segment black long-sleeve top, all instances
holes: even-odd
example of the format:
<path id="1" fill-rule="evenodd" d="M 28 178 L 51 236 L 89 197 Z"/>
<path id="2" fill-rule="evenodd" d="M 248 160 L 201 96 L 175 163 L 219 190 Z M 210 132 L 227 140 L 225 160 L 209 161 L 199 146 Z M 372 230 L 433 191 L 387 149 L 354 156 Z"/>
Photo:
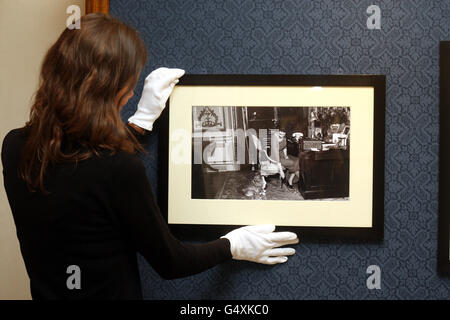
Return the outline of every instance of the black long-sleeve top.
<path id="1" fill-rule="evenodd" d="M 190 244 L 181 242 L 172 235 L 156 204 L 144 167 L 138 156 L 120 152 L 110 156 L 108 152 L 77 163 L 62 163 L 48 168 L 45 179 L 45 186 L 49 194 L 39 192 L 29 192 L 24 181 L 20 179 L 17 172 L 18 164 L 26 138 L 23 129 L 16 129 L 9 132 L 3 141 L 2 156 L 4 184 L 13 215 L 22 254 L 30 281 L 32 299 L 142 299 L 136 252 L 140 253 L 163 278 L 169 279 L 191 275 L 203 271 L 231 258 L 229 240 L 222 239 L 201 244 Z M 79 266 L 81 289 L 68 289 L 67 279 L 76 273 L 67 268 L 72 265 Z"/>

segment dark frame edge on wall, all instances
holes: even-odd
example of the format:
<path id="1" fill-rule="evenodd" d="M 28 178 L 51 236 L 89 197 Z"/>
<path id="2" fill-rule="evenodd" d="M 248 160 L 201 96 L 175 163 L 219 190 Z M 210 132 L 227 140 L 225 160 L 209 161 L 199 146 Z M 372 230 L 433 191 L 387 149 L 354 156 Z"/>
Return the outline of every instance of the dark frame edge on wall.
<path id="1" fill-rule="evenodd" d="M 86 0 L 85 3 L 85 13 L 87 14 L 97 12 L 102 12 L 108 14 L 109 14 L 109 0 Z"/>
<path id="2" fill-rule="evenodd" d="M 302 242 L 329 241 L 362 242 L 371 242 L 378 243 L 384 240 L 384 184 L 385 152 L 385 111 L 386 75 L 234 75 L 230 74 L 224 75 L 209 75 L 189 74 L 180 79 L 179 85 L 209 85 L 216 86 L 220 85 L 285 86 L 349 86 L 362 87 L 367 86 L 374 87 L 374 137 L 373 146 L 374 152 L 373 173 L 372 228 L 334 227 L 313 227 L 277 226 L 278 231 L 290 230 L 297 233 Z M 168 222 L 168 181 L 169 139 L 169 117 L 170 99 L 155 127 L 158 134 L 158 188 L 157 192 L 158 204 L 164 217 Z M 187 240 L 213 240 L 240 226 L 236 225 L 213 225 L 197 224 L 193 225 L 175 224 L 169 224 L 170 229 L 177 237 Z"/>
<path id="3" fill-rule="evenodd" d="M 442 275 L 450 275 L 450 250 L 449 246 L 450 238 L 450 159 L 450 146 L 449 142 L 450 134 L 450 115 L 449 111 L 450 101 L 450 41 L 440 41 L 440 117 L 439 162 L 439 197 L 438 240 L 438 272 Z"/>

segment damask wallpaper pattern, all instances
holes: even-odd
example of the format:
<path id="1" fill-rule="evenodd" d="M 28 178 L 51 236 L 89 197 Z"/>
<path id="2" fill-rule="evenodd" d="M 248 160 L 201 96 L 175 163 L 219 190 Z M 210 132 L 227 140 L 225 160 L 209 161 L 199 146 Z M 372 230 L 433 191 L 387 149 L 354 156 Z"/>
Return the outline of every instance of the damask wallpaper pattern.
<path id="1" fill-rule="evenodd" d="M 439 40 L 450 40 L 450 1 L 446 0 L 369 0 L 314 0 L 160 0 L 156 1 L 110 0 L 111 14 L 137 28 L 145 41 L 150 53 L 150 60 L 143 73 L 134 98 L 129 102 L 122 115 L 124 120 L 134 112 L 145 75 L 159 66 L 184 68 L 188 73 L 310 74 L 387 74 L 385 218 L 385 241 L 381 244 L 299 243 L 296 255 L 283 265 L 268 266 L 232 261 L 201 274 L 187 278 L 169 281 L 162 280 L 140 256 L 140 266 L 144 296 L 148 299 L 427 299 L 435 298 L 448 299 L 450 295 L 450 278 L 439 277 L 436 272 L 437 256 L 439 104 Z M 157 175 L 157 131 L 149 139 L 144 162 L 155 191 Z M 368 265 L 378 265 L 381 269 L 381 290 L 368 290 L 366 284 Z M 381 8 L 381 30 L 369 30 L 366 24 L 369 14 L 365 11 L 373 3 Z"/>

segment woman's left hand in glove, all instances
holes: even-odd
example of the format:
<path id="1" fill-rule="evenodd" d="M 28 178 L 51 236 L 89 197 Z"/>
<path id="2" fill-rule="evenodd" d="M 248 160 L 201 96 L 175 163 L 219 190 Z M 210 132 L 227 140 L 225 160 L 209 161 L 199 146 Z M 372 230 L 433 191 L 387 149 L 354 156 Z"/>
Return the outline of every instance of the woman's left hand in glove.
<path id="1" fill-rule="evenodd" d="M 164 108 L 168 99 L 171 94 L 174 87 L 178 82 L 180 77 L 184 75 L 185 71 L 181 69 L 171 69 L 163 67 L 153 71 L 146 77 L 142 94 L 136 111 L 134 115 L 127 120 L 140 128 L 151 131 L 156 120 L 160 115 Z"/>

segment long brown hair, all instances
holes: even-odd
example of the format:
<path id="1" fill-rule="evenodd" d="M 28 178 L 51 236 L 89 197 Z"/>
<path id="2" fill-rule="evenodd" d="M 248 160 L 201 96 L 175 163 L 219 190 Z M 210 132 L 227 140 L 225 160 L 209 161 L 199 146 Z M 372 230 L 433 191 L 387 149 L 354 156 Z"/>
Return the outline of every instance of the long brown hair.
<path id="1" fill-rule="evenodd" d="M 140 74 L 147 60 L 147 49 L 135 30 L 116 19 L 100 13 L 82 16 L 80 29 L 64 30 L 54 45 L 48 50 L 41 67 L 39 87 L 35 95 L 29 119 L 24 128 L 27 136 L 19 169 L 19 174 L 32 192 L 39 188 L 45 193 L 44 182 L 45 172 L 49 165 L 63 161 L 81 161 L 98 154 L 101 150 L 132 152 L 143 149 L 120 118 L 119 106 L 125 95 L 117 99 L 119 92 L 131 92 L 136 85 Z"/>

